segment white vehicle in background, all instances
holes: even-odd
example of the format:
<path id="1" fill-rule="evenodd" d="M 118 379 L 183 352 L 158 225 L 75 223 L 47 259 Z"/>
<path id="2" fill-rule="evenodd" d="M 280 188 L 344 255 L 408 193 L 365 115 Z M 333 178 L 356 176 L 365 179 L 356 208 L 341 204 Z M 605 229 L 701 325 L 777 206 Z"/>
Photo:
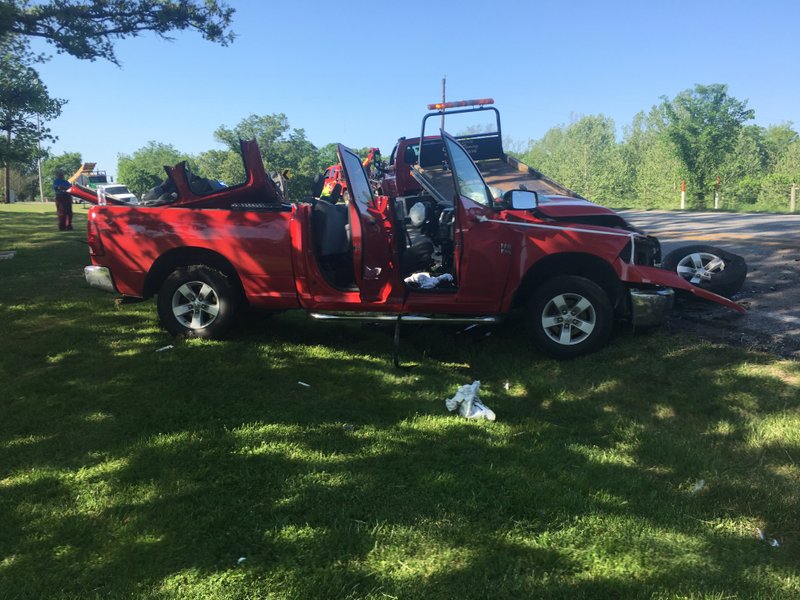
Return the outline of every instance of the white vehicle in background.
<path id="1" fill-rule="evenodd" d="M 103 184 L 97 184 L 96 188 L 98 200 L 98 204 L 104 205 L 107 204 L 106 198 L 110 196 L 119 203 L 122 203 L 131 205 L 138 204 L 138 198 L 128 189 L 126 185 L 118 183 L 105 183 Z"/>

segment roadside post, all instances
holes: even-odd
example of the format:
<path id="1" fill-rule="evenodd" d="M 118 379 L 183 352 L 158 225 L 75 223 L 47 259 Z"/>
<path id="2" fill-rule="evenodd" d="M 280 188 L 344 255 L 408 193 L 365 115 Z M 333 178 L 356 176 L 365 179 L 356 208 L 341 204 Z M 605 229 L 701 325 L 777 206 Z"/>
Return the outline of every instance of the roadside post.
<path id="1" fill-rule="evenodd" d="M 681 204 L 680 206 L 681 210 L 685 210 L 685 203 L 686 185 L 685 180 L 682 180 L 681 185 Z"/>
<path id="2" fill-rule="evenodd" d="M 790 197 L 790 204 L 789 211 L 792 213 L 796 212 L 797 201 L 797 197 L 798 183 L 792 183 Z"/>
<path id="3" fill-rule="evenodd" d="M 720 207 L 720 187 L 721 181 L 720 176 L 717 176 L 715 185 L 714 208 L 717 211 Z"/>

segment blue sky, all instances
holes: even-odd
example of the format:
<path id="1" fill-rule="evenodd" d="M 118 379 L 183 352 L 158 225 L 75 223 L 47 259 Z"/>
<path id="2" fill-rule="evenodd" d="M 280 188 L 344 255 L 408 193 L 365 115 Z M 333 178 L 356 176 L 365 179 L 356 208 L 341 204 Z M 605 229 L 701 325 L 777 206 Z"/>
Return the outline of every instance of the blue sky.
<path id="1" fill-rule="evenodd" d="M 800 48 L 795 31 L 800 20 L 800 3 L 794 0 L 750 2 L 728 1 L 597 2 L 477 1 L 344 2 L 228 0 L 237 10 L 232 27 L 238 38 L 228 48 L 209 43 L 194 33 L 180 33 L 170 42 L 147 35 L 116 44 L 121 69 L 105 61 L 88 62 L 57 54 L 39 70 L 52 95 L 70 100 L 50 127 L 60 140 L 50 147 L 53 152 L 75 151 L 114 174 L 119 153 L 130 154 L 151 140 L 171 144 L 187 154 L 221 147 L 212 136 L 218 125 L 231 127 L 250 114 L 286 113 L 292 128 L 303 128 L 309 140 L 318 146 L 337 141 L 353 147 L 378 146 L 387 155 L 398 137 L 417 135 L 426 104 L 441 99 L 441 80 L 446 74 L 448 100 L 493 97 L 502 114 L 504 134 L 521 143 L 540 137 L 551 127 L 568 123 L 577 116 L 603 114 L 614 119 L 620 132 L 636 113 L 697 84 L 727 83 L 731 95 L 748 102 L 761 126 L 791 121 L 800 128 Z"/>

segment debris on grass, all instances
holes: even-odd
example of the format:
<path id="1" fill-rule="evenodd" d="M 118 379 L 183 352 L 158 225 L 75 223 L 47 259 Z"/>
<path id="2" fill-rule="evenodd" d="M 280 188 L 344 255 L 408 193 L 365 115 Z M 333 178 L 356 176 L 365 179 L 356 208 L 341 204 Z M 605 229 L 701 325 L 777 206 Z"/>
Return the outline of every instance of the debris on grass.
<path id="1" fill-rule="evenodd" d="M 304 387 L 311 387 L 311 385 L 302 381 L 297 381 L 298 384 Z"/>
<path id="2" fill-rule="evenodd" d="M 761 541 L 767 542 L 770 546 L 775 548 L 780 547 L 780 543 L 778 539 L 774 538 L 768 538 L 762 529 L 756 527 L 756 537 Z"/>
<path id="3" fill-rule="evenodd" d="M 237 561 L 237 565 L 240 565 L 244 563 L 247 559 L 246 557 L 239 557 Z"/>
<path id="4" fill-rule="evenodd" d="M 476 380 L 472 384 L 460 386 L 454 396 L 445 401 L 446 407 L 451 412 L 457 410 L 462 417 L 469 419 L 485 419 L 491 421 L 496 421 L 496 414 L 478 399 L 478 393 L 480 385 L 480 381 Z"/>
<path id="5" fill-rule="evenodd" d="M 700 479 L 695 483 L 690 492 L 690 493 L 695 494 L 699 493 L 700 492 L 705 488 L 705 483 L 704 479 Z"/>
<path id="6" fill-rule="evenodd" d="M 155 350 L 155 352 L 162 352 L 168 350 L 170 350 L 174 348 L 174 345 L 170 344 L 162 347 Z"/>
<path id="7" fill-rule="evenodd" d="M 0 260 L 5 260 L 12 259 L 15 257 L 16 251 L 0 251 Z"/>

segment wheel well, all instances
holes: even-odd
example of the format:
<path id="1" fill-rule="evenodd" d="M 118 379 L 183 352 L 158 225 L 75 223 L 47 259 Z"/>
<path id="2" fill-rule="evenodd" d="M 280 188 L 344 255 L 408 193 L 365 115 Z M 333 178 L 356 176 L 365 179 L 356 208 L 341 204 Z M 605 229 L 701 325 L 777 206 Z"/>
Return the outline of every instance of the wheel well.
<path id="1" fill-rule="evenodd" d="M 610 300 L 616 311 L 623 309 L 624 288 L 612 266 L 601 258 L 589 254 L 575 253 L 565 253 L 547 256 L 531 267 L 524 277 L 515 294 L 513 306 L 523 306 L 535 289 L 545 281 L 553 277 L 563 275 L 571 275 L 583 277 L 597 283 L 608 295 Z"/>
<path id="2" fill-rule="evenodd" d="M 184 266 L 195 265 L 206 265 L 219 271 L 229 277 L 234 288 L 238 290 L 242 298 L 245 298 L 243 288 L 237 272 L 231 263 L 224 257 L 218 253 L 204 248 L 184 247 L 168 251 L 157 259 L 152 266 L 146 277 L 143 296 L 148 299 L 157 293 L 166 278 L 176 269 Z"/>

